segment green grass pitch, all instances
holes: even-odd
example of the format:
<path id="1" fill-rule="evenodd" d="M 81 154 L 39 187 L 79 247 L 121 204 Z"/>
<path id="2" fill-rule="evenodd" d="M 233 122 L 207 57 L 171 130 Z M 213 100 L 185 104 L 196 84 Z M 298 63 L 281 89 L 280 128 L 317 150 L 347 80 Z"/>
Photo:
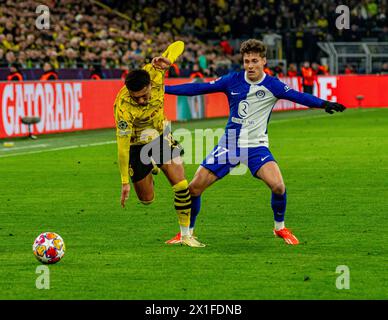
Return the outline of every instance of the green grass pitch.
<path id="1" fill-rule="evenodd" d="M 319 110 L 274 113 L 269 126 L 270 147 L 281 168 L 288 194 L 286 225 L 293 230 L 301 242 L 300 246 L 287 246 L 282 239 L 272 236 L 273 216 L 270 205 L 270 192 L 264 184 L 247 173 L 242 176 L 228 176 L 211 187 L 203 195 L 202 210 L 197 221 L 197 234 L 200 240 L 207 244 L 206 248 L 168 246 L 163 243 L 178 231 L 177 217 L 173 208 L 173 192 L 162 173 L 155 178 L 156 200 L 151 206 L 140 205 L 132 189 L 126 209 L 120 208 L 120 181 L 117 163 L 114 129 L 44 136 L 35 141 L 16 139 L 14 148 L 0 148 L 0 299 L 289 299 L 386 299 L 388 295 L 388 235 L 387 231 L 388 195 L 388 109 L 355 109 L 339 114 L 329 115 Z M 39 263 L 32 254 L 32 244 L 36 236 L 45 230 L 60 233 L 68 248 L 62 261 L 50 267 L 50 290 L 38 290 L 35 285 Z M 174 128 L 223 128 L 227 119 L 174 124 Z M 350 270 L 350 289 L 338 290 L 336 267 L 345 264 Z M 198 164 L 185 165 L 188 179 L 192 179 Z"/>

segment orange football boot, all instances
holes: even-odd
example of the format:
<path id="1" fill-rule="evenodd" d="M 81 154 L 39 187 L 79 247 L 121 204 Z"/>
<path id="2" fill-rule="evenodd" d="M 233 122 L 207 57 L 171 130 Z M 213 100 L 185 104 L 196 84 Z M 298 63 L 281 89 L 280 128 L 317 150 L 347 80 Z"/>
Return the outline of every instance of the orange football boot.
<path id="1" fill-rule="evenodd" d="M 274 229 L 274 235 L 279 237 L 283 238 L 286 243 L 291 245 L 295 245 L 299 244 L 299 241 L 293 234 L 290 229 L 285 228 L 283 228 L 279 230 Z"/>
<path id="2" fill-rule="evenodd" d="M 181 233 L 179 232 L 176 236 L 169 240 L 165 241 L 166 244 L 181 244 Z"/>

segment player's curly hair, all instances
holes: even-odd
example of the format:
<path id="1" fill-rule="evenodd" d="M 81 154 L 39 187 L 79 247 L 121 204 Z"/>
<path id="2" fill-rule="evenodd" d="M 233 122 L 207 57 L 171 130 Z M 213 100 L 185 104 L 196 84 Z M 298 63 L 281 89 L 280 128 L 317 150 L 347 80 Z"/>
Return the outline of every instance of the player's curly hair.
<path id="1" fill-rule="evenodd" d="M 260 57 L 264 58 L 265 57 L 266 57 L 267 48 L 265 44 L 262 41 L 254 39 L 248 39 L 241 44 L 240 48 L 240 52 L 242 56 L 246 53 L 259 53 Z"/>
<path id="2" fill-rule="evenodd" d="M 138 70 L 133 70 L 129 72 L 125 79 L 125 84 L 128 90 L 134 92 L 142 90 L 144 88 L 149 85 L 151 81 L 150 76 L 148 72 L 142 69 L 136 69 Z"/>

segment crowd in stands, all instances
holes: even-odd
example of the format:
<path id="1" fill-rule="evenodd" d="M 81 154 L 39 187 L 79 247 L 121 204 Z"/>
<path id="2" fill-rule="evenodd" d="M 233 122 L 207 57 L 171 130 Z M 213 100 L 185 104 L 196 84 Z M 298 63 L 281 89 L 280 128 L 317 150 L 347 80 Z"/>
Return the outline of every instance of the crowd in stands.
<path id="1" fill-rule="evenodd" d="M 301 75 L 306 61 L 311 62 L 312 67 L 323 73 L 328 73 L 327 66 L 319 67 L 317 63 L 323 55 L 317 45 L 317 41 L 358 41 L 365 38 L 376 38 L 376 41 L 388 41 L 387 5 L 385 0 L 355 0 L 345 1 L 351 10 L 351 30 L 338 30 L 335 25 L 337 1 L 319 0 L 315 1 L 299 0 L 199 0 L 195 1 L 175 0 L 138 0 L 134 1 L 118 0 L 102 0 L 102 6 L 90 1 L 66 0 L 27 1 L 0 0 L 0 68 L 12 67 L 12 72 L 28 69 L 41 69 L 42 73 L 67 68 L 81 68 L 89 70 L 89 77 L 104 78 L 103 70 L 115 68 L 123 70 L 123 75 L 129 69 L 140 67 L 163 51 L 168 43 L 178 39 L 184 41 L 186 45 L 185 51 L 177 64 L 170 69 L 169 77 L 180 76 L 218 76 L 241 68 L 241 58 L 238 52 L 240 41 L 252 37 L 261 39 L 269 45 L 269 58 L 274 54 L 271 50 L 277 41 L 282 41 L 283 55 L 288 62 L 288 69 L 283 65 L 267 68 L 267 72 L 277 75 L 296 74 Z M 50 7 L 50 29 L 40 30 L 34 26 L 37 16 L 36 7 L 43 3 Z M 382 69 L 387 68 L 384 63 Z"/>

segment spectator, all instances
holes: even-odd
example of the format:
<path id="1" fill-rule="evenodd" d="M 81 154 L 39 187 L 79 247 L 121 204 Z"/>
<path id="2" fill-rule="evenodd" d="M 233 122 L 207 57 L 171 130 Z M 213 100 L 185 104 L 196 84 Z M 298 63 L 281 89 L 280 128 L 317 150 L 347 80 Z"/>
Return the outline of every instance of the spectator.
<path id="1" fill-rule="evenodd" d="M 7 59 L 6 61 L 4 51 L 1 47 L 0 49 L 0 68 L 3 68 L 8 66 Z"/>
<path id="2" fill-rule="evenodd" d="M 386 62 L 382 64 L 380 72 L 381 75 L 388 75 L 388 62 Z"/>
<path id="3" fill-rule="evenodd" d="M 10 65 L 14 64 L 16 62 L 16 58 L 14 52 L 12 51 L 8 51 L 5 56 L 7 64 Z"/>
<path id="4" fill-rule="evenodd" d="M 344 73 L 348 75 L 351 74 L 356 74 L 356 72 L 354 66 L 351 64 L 347 64 L 345 68 Z"/>
<path id="5" fill-rule="evenodd" d="M 303 92 L 306 93 L 313 94 L 313 92 L 315 77 L 313 70 L 310 66 L 310 64 L 307 60 L 303 63 L 303 67 L 301 69 L 302 78 Z"/>
<path id="6" fill-rule="evenodd" d="M 297 76 L 297 67 L 295 63 L 291 63 L 289 66 L 287 73 L 288 78 L 289 77 L 293 77 Z"/>
<path id="7" fill-rule="evenodd" d="M 8 76 L 7 77 L 7 81 L 21 81 L 23 80 L 23 76 L 19 69 L 19 66 L 16 64 L 12 64 L 10 67 L 10 72 Z"/>
<path id="8" fill-rule="evenodd" d="M 129 16 L 130 21 L 120 18 L 112 11 L 106 10 L 91 2 L 85 4 L 76 0 L 50 1 L 50 5 L 55 2 L 55 15 L 50 15 L 51 29 L 43 32 L 36 29 L 32 13 L 36 5 L 35 1 L 29 0 L 23 1 L 3 0 L 0 17 L 0 68 L 15 63 L 19 64 L 24 68 L 42 68 L 42 61 L 48 61 L 55 68 L 86 68 L 92 63 L 103 65 L 107 68 L 119 68 L 123 63 L 134 69 L 144 64 L 146 58 L 161 50 L 161 45 L 172 41 L 174 37 L 178 37 L 186 43 L 185 59 L 179 60 L 178 67 L 190 74 L 192 65 L 198 63 L 206 75 L 224 71 L 226 64 L 218 65 L 217 59 L 209 55 L 215 50 L 216 58 L 222 51 L 231 63 L 229 69 L 237 68 L 236 60 L 239 56 L 233 52 L 231 43 L 223 38 L 222 48 L 214 47 L 210 40 L 225 37 L 229 39 L 240 39 L 261 36 L 262 29 L 266 29 L 263 41 L 269 45 L 268 54 L 273 56 L 276 52 L 276 44 L 281 34 L 286 61 L 300 62 L 317 58 L 318 49 L 316 42 L 329 39 L 336 41 L 358 41 L 366 37 L 374 37 L 381 41 L 388 41 L 387 8 L 384 0 L 364 0 L 351 6 L 351 30 L 338 30 L 335 26 L 335 5 L 327 0 L 313 2 L 296 0 L 260 2 L 249 0 L 220 0 L 188 2 L 168 0 L 164 1 L 151 0 L 109 1 L 108 5 Z"/>
<path id="9" fill-rule="evenodd" d="M 274 68 L 274 75 L 277 77 L 284 77 L 285 73 L 285 67 L 283 62 L 279 62 Z"/>
<path id="10" fill-rule="evenodd" d="M 200 68 L 198 64 L 194 64 L 192 71 L 190 75 L 190 79 L 199 78 L 204 78 L 203 70 Z"/>
<path id="11" fill-rule="evenodd" d="M 128 76 L 129 70 L 128 66 L 124 65 L 122 67 L 121 65 L 121 70 L 122 70 L 120 78 L 124 81 L 125 81 L 127 74 Z"/>
<path id="12" fill-rule="evenodd" d="M 92 65 L 89 67 L 90 75 L 89 79 L 95 80 L 99 80 L 103 79 L 103 75 L 102 72 L 101 67 L 97 65 L 97 66 Z"/>
<path id="13" fill-rule="evenodd" d="M 45 62 L 43 68 L 44 73 L 41 75 L 40 80 L 43 81 L 54 80 L 58 80 L 58 75 L 56 71 L 55 71 L 53 67 L 49 62 Z"/>
<path id="14" fill-rule="evenodd" d="M 200 50 L 198 53 L 198 62 L 199 66 L 202 70 L 206 70 L 208 68 L 208 64 L 206 54 L 205 56 L 204 50 Z"/>
<path id="15" fill-rule="evenodd" d="M 266 65 L 263 70 L 265 73 L 271 76 L 275 75 L 274 74 L 274 72 L 267 66 L 269 65 Z"/>
<path id="16" fill-rule="evenodd" d="M 305 51 L 304 44 L 304 32 L 302 28 L 303 27 L 299 27 L 295 35 L 295 42 L 294 49 L 295 47 L 296 61 L 297 63 L 301 62 L 305 54 L 304 49 Z"/>
<path id="17" fill-rule="evenodd" d="M 381 42 L 388 42 L 388 27 L 386 24 L 383 28 L 382 32 L 379 35 L 378 40 Z"/>
<path id="18" fill-rule="evenodd" d="M 173 63 L 170 67 L 168 71 L 165 73 L 165 77 L 168 78 L 176 78 L 180 76 L 180 70 L 177 63 Z"/>
<path id="19" fill-rule="evenodd" d="M 327 66 L 319 65 L 318 63 L 314 62 L 313 62 L 311 66 L 313 71 L 314 75 L 326 75 L 330 74 L 328 72 Z"/>
<path id="20" fill-rule="evenodd" d="M 221 43 L 220 41 L 220 45 L 224 54 L 228 55 L 232 55 L 233 53 L 233 48 L 228 41 L 226 37 L 223 37 Z"/>

